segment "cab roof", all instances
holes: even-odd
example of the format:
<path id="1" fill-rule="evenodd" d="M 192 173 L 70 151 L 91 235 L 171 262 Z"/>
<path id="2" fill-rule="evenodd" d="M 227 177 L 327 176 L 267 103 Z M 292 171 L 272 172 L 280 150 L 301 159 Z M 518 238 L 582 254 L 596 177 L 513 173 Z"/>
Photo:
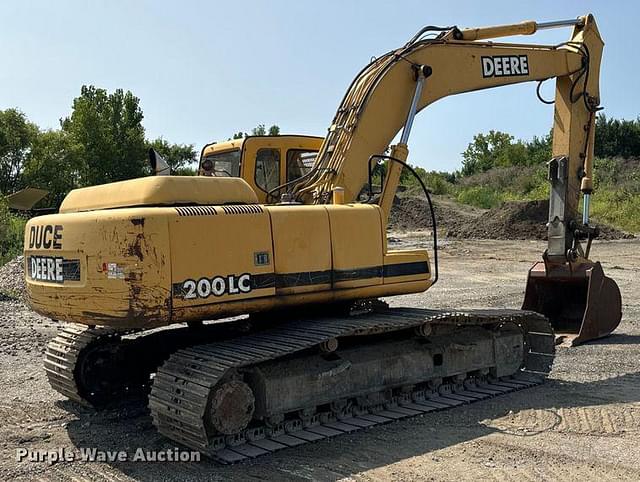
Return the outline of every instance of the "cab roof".
<path id="1" fill-rule="evenodd" d="M 284 134 L 286 135 L 270 136 L 249 136 L 239 139 L 235 139 L 207 144 L 203 147 L 201 157 L 203 157 L 217 152 L 221 152 L 234 149 L 242 149 L 243 144 L 248 140 L 253 138 L 272 139 L 281 139 L 285 138 L 290 139 L 299 139 L 304 142 L 315 141 L 320 144 L 324 138 L 320 136 L 292 135 Z"/>

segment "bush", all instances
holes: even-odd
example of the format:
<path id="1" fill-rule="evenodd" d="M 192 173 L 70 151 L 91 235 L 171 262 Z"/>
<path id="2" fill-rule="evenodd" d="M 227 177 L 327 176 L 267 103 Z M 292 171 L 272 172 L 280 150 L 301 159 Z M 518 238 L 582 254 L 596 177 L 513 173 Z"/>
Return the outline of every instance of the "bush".
<path id="1" fill-rule="evenodd" d="M 4 264 L 23 252 L 23 247 L 24 231 L 26 220 L 20 217 L 11 214 L 4 200 L 0 200 L 0 265 Z"/>
<path id="2" fill-rule="evenodd" d="M 458 202 L 471 205 L 482 208 L 490 209 L 499 205 L 503 200 L 501 196 L 495 191 L 486 187 L 478 186 L 476 187 L 462 188 L 457 195 Z"/>
<path id="3" fill-rule="evenodd" d="M 450 174 L 433 171 L 427 171 L 421 167 L 413 166 L 416 172 L 430 192 L 437 195 L 441 195 L 451 193 L 452 185 L 447 176 Z M 402 172 L 400 183 L 405 188 L 407 193 L 416 194 L 422 192 L 421 186 L 415 177 L 406 168 Z"/>
<path id="4" fill-rule="evenodd" d="M 599 189 L 610 189 L 613 187 L 627 191 L 633 194 L 640 194 L 640 159 L 636 158 L 626 159 L 619 158 L 595 158 L 594 163 L 594 182 L 596 191 Z"/>
<path id="5" fill-rule="evenodd" d="M 451 189 L 451 184 L 439 173 L 433 172 L 429 172 L 423 180 L 428 189 L 434 194 L 439 195 L 448 194 Z"/>

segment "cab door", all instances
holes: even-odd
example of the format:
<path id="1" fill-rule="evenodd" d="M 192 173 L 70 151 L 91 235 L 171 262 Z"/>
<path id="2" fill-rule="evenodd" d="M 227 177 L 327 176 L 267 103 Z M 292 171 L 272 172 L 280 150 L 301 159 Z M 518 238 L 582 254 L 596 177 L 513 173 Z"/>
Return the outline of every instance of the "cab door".
<path id="1" fill-rule="evenodd" d="M 282 184 L 284 181 L 282 174 L 282 150 L 276 137 L 248 137 L 243 144 L 242 157 L 242 176 L 245 181 L 251 185 L 257 195 L 259 203 L 267 203 L 267 195 L 269 191 Z"/>
<path id="2" fill-rule="evenodd" d="M 241 177 L 250 184 L 256 193 L 260 203 L 273 203 L 275 199 L 267 199 L 269 191 L 303 175 L 311 166 L 324 138 L 313 136 L 280 135 L 282 136 L 255 136 L 246 138 L 243 143 L 241 167 Z"/>

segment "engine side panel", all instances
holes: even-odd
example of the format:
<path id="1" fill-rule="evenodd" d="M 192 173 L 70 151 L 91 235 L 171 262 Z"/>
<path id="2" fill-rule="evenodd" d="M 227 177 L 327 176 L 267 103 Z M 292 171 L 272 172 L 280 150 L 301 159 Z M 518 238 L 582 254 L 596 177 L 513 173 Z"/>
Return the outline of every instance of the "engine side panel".
<path id="1" fill-rule="evenodd" d="M 269 214 L 259 205 L 243 205 L 239 206 L 211 206 L 191 208 L 175 208 L 176 213 L 169 219 L 171 251 L 173 305 L 177 310 L 204 305 L 212 305 L 212 314 L 215 313 L 215 305 L 275 295 L 273 252 L 270 219 Z"/>
<path id="2" fill-rule="evenodd" d="M 25 269 L 29 301 L 34 310 L 53 319 L 91 324 L 101 324 L 119 327 L 131 326 L 144 327 L 171 323 L 169 232 L 167 228 L 167 214 L 170 209 L 159 208 L 90 211 L 86 213 L 61 214 L 38 217 L 28 221 L 25 236 Z"/>
<path id="3" fill-rule="evenodd" d="M 319 304 L 425 291 L 430 285 L 428 259 L 425 251 L 383 253 L 384 236 L 379 207 L 371 205 L 268 206 L 248 205 L 152 207 L 115 209 L 53 215 L 35 218 L 28 223 L 25 247 L 28 290 L 32 307 L 41 314 L 59 320 L 121 328 L 148 328 L 186 321 L 207 320 L 302 305 Z"/>
<path id="4" fill-rule="evenodd" d="M 383 240 L 385 235 L 383 231 L 380 210 L 377 206 L 362 204 L 350 204 L 348 205 L 329 205 L 327 209 L 329 213 L 332 249 L 334 278 L 333 288 L 351 288 L 383 284 Z"/>
<path id="5" fill-rule="evenodd" d="M 276 291 L 277 295 L 286 295 L 330 290 L 332 285 L 332 264 L 329 216 L 326 209 L 312 206 L 297 206 L 293 209 L 289 206 L 269 206 L 267 209 L 270 215 L 273 234 Z"/>

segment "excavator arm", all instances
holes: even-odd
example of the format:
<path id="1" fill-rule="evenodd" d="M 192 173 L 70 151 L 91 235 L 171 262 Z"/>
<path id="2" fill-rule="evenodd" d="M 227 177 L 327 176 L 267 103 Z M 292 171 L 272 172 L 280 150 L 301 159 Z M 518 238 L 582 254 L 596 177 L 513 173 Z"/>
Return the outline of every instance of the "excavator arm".
<path id="1" fill-rule="evenodd" d="M 531 81 L 556 80 L 553 138 L 553 159 L 548 163 L 551 188 L 547 249 L 540 265 L 534 266 L 529 279 L 525 307 L 544 313 L 581 341 L 610 333 L 620 321 L 621 315 L 619 290 L 613 281 L 603 276 L 597 288 L 591 286 L 591 273 L 602 270 L 599 264 L 588 261 L 589 247 L 598 230 L 589 225 L 589 202 L 593 187 L 592 175 L 595 114 L 599 109 L 599 74 L 603 43 L 592 14 L 573 20 L 543 23 L 530 21 L 509 25 L 469 29 L 426 27 L 402 47 L 373 60 L 356 76 L 340 104 L 312 171 L 306 176 L 286 186 L 290 198 L 306 203 L 329 203 L 334 190 L 344 191 L 344 202 L 354 202 L 369 189 L 370 157 L 390 152 L 389 158 L 405 161 L 408 155 L 408 140 L 415 115 L 433 102 L 451 95 Z M 539 45 L 486 41 L 500 37 L 535 34 L 540 29 L 573 26 L 570 40 L 558 45 Z M 391 161 L 387 168 L 382 194 L 378 201 L 386 222 L 398 184 L 403 164 Z M 587 320 L 599 299 L 608 299 L 609 320 Z M 559 293 L 572 284 L 577 285 L 574 296 L 563 298 Z M 579 222 L 580 193 L 584 198 L 583 217 Z M 397 145 L 389 145 L 402 129 Z M 583 239 L 588 239 L 586 251 L 580 246 Z M 608 318 L 604 309 L 599 318 Z"/>

